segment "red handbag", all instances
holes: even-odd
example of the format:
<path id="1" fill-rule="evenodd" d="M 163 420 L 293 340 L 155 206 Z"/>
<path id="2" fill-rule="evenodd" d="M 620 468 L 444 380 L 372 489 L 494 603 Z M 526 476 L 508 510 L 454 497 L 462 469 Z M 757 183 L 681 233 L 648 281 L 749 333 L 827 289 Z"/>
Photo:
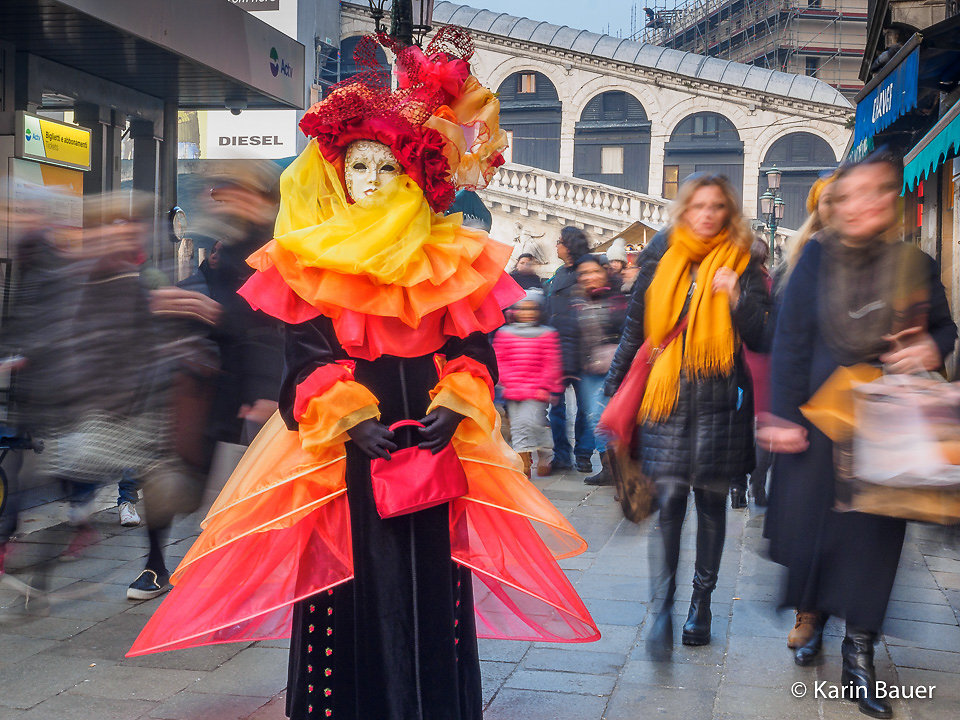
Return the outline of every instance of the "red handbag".
<path id="1" fill-rule="evenodd" d="M 377 510 L 381 518 L 385 519 L 411 513 L 445 503 L 465 495 L 468 491 L 467 479 L 459 459 L 451 443 L 435 454 L 428 450 L 414 446 L 393 452 L 390 459 L 374 458 L 371 462 L 371 476 L 373 492 Z M 389 426 L 390 432 L 406 426 L 425 427 L 415 420 L 401 420 Z"/>
<path id="2" fill-rule="evenodd" d="M 641 404 L 652 366 L 664 349 L 685 330 L 689 317 L 685 315 L 658 347 L 653 347 L 649 337 L 638 350 L 624 379 L 617 391 L 609 400 L 598 424 L 601 430 L 610 437 L 612 441 L 626 447 L 631 446 Z"/>

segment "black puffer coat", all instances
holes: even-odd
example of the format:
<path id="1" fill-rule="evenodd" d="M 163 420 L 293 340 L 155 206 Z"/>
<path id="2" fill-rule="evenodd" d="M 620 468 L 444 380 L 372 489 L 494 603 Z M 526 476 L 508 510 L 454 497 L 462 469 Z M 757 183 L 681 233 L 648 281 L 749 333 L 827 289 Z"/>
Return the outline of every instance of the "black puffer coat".
<path id="1" fill-rule="evenodd" d="M 641 431 L 641 453 L 643 472 L 652 477 L 679 477 L 689 479 L 695 486 L 725 489 L 731 479 L 740 477 L 752 470 L 755 463 L 753 428 L 754 415 L 751 379 L 739 348 L 731 374 L 717 378 L 693 379 L 681 375 L 678 403 L 672 414 L 665 421 L 644 424 Z M 611 396 L 620 385 L 645 337 L 644 322 L 645 296 L 660 260 L 668 246 L 668 228 L 656 234 L 639 257 L 640 269 L 634 285 L 625 328 L 605 384 L 606 393 Z M 770 299 L 759 267 L 752 263 L 740 277 L 741 295 L 732 319 L 739 339 L 754 351 L 766 351 L 765 329 L 770 313 Z"/>

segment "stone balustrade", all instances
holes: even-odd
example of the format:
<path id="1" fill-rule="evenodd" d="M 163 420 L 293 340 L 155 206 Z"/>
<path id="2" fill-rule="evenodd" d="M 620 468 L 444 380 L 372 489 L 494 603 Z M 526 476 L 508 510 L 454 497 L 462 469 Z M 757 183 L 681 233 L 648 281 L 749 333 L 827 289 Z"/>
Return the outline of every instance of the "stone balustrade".
<path id="1" fill-rule="evenodd" d="M 555 219 L 561 224 L 574 224 L 587 228 L 601 236 L 619 232 L 637 220 L 654 229 L 667 223 L 666 200 L 649 195 L 516 164 L 509 164 L 502 167 L 481 195 L 493 212 L 499 211 L 525 217 L 536 215 L 542 220 Z"/>

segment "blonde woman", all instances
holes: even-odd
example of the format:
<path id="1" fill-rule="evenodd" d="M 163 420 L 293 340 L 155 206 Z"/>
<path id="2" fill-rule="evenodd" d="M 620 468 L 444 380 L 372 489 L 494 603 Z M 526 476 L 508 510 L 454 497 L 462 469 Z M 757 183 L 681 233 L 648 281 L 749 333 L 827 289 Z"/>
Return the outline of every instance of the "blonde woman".
<path id="1" fill-rule="evenodd" d="M 819 232 L 830 224 L 832 213 L 833 184 L 836 174 L 817 179 L 809 190 L 806 206 L 809 214 L 807 218 L 787 245 L 785 258 L 777 269 L 775 277 L 774 292 L 775 297 L 782 290 L 808 242 Z"/>
<path id="2" fill-rule="evenodd" d="M 673 643 L 671 612 L 675 590 L 682 524 L 691 487 L 694 493 L 698 517 L 696 560 L 692 599 L 682 635 L 684 645 L 706 645 L 711 639 L 710 598 L 716 584 L 725 533 L 726 499 L 732 479 L 745 475 L 754 467 L 753 408 L 751 384 L 741 353 L 742 344 L 761 350 L 770 308 L 769 295 L 759 266 L 750 259 L 753 236 L 742 217 L 739 199 L 724 176 L 698 175 L 686 179 L 671 210 L 671 226 L 656 235 L 642 253 L 626 324 L 604 390 L 611 396 L 618 388 L 640 346 L 648 337 L 657 347 L 686 316 L 689 322 L 684 333 L 665 347 L 654 364 L 640 407 L 640 456 L 644 473 L 656 480 L 660 501 L 660 525 L 664 554 L 658 611 L 647 647 L 656 658 L 668 653 Z"/>
<path id="3" fill-rule="evenodd" d="M 834 211 L 835 182 L 838 172 L 816 180 L 810 190 L 806 204 L 809 215 L 787 247 L 786 256 L 775 272 L 773 288 L 773 299 L 779 300 L 795 267 L 809 242 L 831 224 Z M 809 664 L 816 655 L 825 618 L 818 612 L 802 608 L 796 608 L 795 626 L 788 634 L 788 647 L 797 651 L 795 656 L 799 665 Z M 781 512 L 788 515 L 793 512 L 792 508 L 782 506 L 771 493 L 770 504 L 766 517 L 764 536 L 772 540 L 771 553 L 777 561 L 778 544 L 774 536 L 778 523 L 774 518 Z M 772 463 L 773 453 L 761 444 L 757 449 L 759 459 L 769 467 Z M 770 333 L 776 323 L 771 323 Z"/>

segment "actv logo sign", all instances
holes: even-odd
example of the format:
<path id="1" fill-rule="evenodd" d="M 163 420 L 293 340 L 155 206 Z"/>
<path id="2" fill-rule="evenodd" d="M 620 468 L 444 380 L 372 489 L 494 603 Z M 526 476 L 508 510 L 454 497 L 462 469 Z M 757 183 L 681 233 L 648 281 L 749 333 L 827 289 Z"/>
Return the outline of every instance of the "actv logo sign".
<path id="1" fill-rule="evenodd" d="M 292 65 L 279 57 L 279 53 L 275 47 L 272 47 L 270 53 L 270 66 L 271 74 L 275 77 L 281 74 L 289 78 L 293 78 L 293 70 Z"/>

